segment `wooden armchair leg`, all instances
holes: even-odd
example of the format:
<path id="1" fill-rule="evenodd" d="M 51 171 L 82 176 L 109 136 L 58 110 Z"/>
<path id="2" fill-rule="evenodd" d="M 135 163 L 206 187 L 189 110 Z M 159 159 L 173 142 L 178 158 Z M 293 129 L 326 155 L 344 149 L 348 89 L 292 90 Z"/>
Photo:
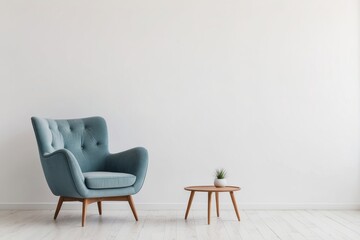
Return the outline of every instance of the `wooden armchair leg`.
<path id="1" fill-rule="evenodd" d="M 99 201 L 97 203 L 99 215 L 102 215 L 102 203 L 103 202 Z"/>
<path id="2" fill-rule="evenodd" d="M 56 210 L 54 215 L 54 219 L 55 221 L 57 217 L 62 206 L 64 199 L 62 196 L 60 196 L 58 202 Z"/>
<path id="3" fill-rule="evenodd" d="M 131 194 L 130 196 L 129 194 L 128 198 L 128 202 L 130 206 L 134 216 L 135 220 L 138 221 L 138 218 L 136 210 L 134 204 Z"/>
<path id="4" fill-rule="evenodd" d="M 86 212 L 88 203 L 88 199 L 83 199 L 82 210 L 82 227 L 84 227 L 86 218 Z"/>

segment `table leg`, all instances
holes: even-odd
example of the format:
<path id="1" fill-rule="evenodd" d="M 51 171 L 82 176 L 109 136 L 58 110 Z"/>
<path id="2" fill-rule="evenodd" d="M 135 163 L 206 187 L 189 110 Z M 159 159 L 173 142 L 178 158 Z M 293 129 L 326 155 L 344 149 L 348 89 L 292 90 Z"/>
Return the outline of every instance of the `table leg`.
<path id="1" fill-rule="evenodd" d="M 216 203 L 217 217 L 221 216 L 219 214 L 219 194 L 217 191 L 215 194 L 216 199 Z"/>
<path id="2" fill-rule="evenodd" d="M 208 224 L 210 225 L 211 210 L 211 200 L 212 192 L 208 192 Z"/>
<path id="3" fill-rule="evenodd" d="M 240 214 L 239 214 L 237 205 L 235 197 L 233 191 L 231 191 L 230 194 L 234 208 L 235 211 L 238 219 L 239 222 L 240 220 Z"/>
<path id="4" fill-rule="evenodd" d="M 196 191 L 191 191 L 187 207 L 185 217 L 185 221 L 187 218 L 189 213 L 189 209 L 190 210 L 193 199 L 195 192 Z"/>

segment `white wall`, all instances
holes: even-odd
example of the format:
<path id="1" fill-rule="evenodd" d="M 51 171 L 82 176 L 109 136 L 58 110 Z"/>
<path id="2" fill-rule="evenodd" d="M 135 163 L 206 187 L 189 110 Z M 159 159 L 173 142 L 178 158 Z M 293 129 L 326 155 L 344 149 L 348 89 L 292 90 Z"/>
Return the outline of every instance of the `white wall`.
<path id="1" fill-rule="evenodd" d="M 229 173 L 229 183 L 239 185 L 244 189 L 237 195 L 241 207 L 281 206 L 335 207 L 360 205 L 359 118 L 359 8 L 357 0 L 226 0 L 156 0 L 150 1 L 128 0 L 123 1 L 69 0 L 62 1 L 48 0 L 1 0 L 0 5 L 0 105 L 1 113 L 0 153 L 0 204 L 56 202 L 43 177 L 30 120 L 31 116 L 58 118 L 73 118 L 96 115 L 104 116 L 108 122 L 111 151 L 115 152 L 136 146 L 145 146 L 150 152 L 150 165 L 144 189 L 134 198 L 138 204 L 171 204 L 186 203 L 188 195 L 182 187 L 193 184 L 211 184 L 215 167 L 225 167 Z M 200 195 L 194 201 L 205 202 L 205 195 Z"/>

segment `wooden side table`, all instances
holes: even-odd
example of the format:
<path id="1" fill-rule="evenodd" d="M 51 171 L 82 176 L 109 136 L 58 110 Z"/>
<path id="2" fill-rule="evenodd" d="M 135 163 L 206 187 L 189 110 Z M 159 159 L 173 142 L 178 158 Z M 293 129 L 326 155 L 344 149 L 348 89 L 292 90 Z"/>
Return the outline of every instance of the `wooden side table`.
<path id="1" fill-rule="evenodd" d="M 219 193 L 222 192 L 229 192 L 231 197 L 235 212 L 239 222 L 240 220 L 240 216 L 234 194 L 235 191 L 239 191 L 241 187 L 235 186 L 228 186 L 220 188 L 218 188 L 214 186 L 188 186 L 190 187 L 185 187 L 184 189 L 191 192 L 190 195 L 187 207 L 185 216 L 185 220 L 187 219 L 191 206 L 195 193 L 196 192 L 207 192 L 208 194 L 208 224 L 210 224 L 211 210 L 211 197 L 213 192 L 215 192 L 216 202 L 217 217 L 219 217 L 220 216 L 219 211 Z"/>

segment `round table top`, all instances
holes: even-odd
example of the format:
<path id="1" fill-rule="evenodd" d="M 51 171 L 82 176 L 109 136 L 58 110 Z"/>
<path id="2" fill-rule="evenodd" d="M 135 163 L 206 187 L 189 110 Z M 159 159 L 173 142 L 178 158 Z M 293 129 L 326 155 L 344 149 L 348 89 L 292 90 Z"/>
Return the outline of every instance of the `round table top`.
<path id="1" fill-rule="evenodd" d="M 210 186 L 189 186 L 184 188 L 185 190 L 190 191 L 207 192 L 226 192 L 239 191 L 241 188 L 237 186 L 232 186 L 220 187 L 216 187 L 212 185 L 208 185 Z"/>

